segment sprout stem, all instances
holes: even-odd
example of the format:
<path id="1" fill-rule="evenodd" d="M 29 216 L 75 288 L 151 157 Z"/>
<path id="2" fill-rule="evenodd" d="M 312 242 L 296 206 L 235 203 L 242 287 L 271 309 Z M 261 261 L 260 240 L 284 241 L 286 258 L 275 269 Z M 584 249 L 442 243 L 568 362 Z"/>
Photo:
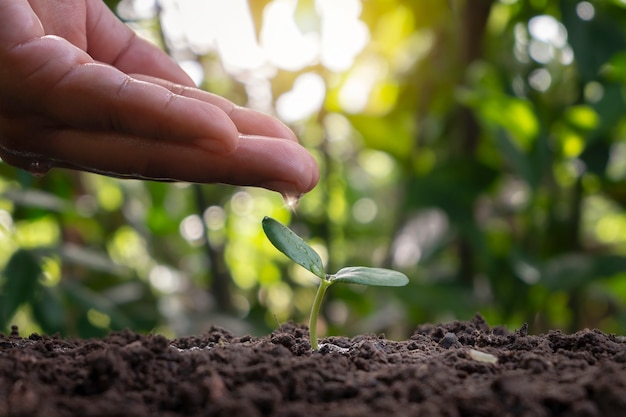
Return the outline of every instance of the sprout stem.
<path id="1" fill-rule="evenodd" d="M 311 347 L 313 351 L 318 350 L 317 325 L 317 321 L 321 305 L 326 291 L 334 282 L 327 279 L 322 279 L 316 293 L 310 316 L 309 324 L 309 328 Z"/>

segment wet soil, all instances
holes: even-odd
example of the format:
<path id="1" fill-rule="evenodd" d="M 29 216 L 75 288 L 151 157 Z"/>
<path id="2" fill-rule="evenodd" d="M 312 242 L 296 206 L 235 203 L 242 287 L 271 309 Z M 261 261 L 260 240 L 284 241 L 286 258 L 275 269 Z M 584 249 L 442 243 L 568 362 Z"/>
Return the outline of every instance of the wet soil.
<path id="1" fill-rule="evenodd" d="M 171 340 L 159 335 L 140 335 L 129 331 L 114 333 L 102 340 L 72 340 L 34 335 L 23 339 L 15 332 L 0 337 L 0 416 L 248 416 L 445 416 L 580 416 L 626 416 L 626 338 L 588 329 L 569 335 L 556 330 L 539 336 L 528 335 L 525 327 L 511 332 L 499 327 L 491 328 L 477 315 L 472 321 L 420 326 L 408 340 L 398 342 L 372 335 L 351 338 L 333 337 L 321 340 L 326 343 L 318 352 L 310 352 L 307 328 L 289 324 L 264 337 L 235 337 L 226 330 L 214 328 L 202 336 Z"/>

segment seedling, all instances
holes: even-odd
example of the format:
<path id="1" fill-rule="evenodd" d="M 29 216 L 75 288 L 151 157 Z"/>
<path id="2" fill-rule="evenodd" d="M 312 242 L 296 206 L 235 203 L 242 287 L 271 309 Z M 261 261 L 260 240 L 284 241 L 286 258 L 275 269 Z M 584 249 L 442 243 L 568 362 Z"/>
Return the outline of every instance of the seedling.
<path id="1" fill-rule="evenodd" d="M 344 267 L 334 274 L 325 273 L 323 264 L 319 255 L 300 237 L 291 230 L 273 218 L 265 217 L 262 222 L 263 229 L 270 242 L 280 251 L 293 261 L 305 268 L 321 279 L 313 304 L 310 315 L 309 328 L 311 346 L 312 350 L 318 350 L 317 327 L 317 321 L 322 302 L 327 289 L 334 284 L 340 282 L 376 286 L 404 286 L 409 282 L 405 274 L 390 269 L 363 267 Z"/>

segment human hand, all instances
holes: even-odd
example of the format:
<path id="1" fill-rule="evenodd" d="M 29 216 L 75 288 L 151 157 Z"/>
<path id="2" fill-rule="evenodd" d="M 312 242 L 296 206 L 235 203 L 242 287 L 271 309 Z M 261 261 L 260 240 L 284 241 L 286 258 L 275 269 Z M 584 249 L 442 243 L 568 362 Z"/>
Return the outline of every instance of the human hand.
<path id="1" fill-rule="evenodd" d="M 319 173 L 314 159 L 298 142 L 292 131 L 272 116 L 236 106 L 224 98 L 196 89 L 186 73 L 157 47 L 138 37 L 99 0 L 0 0 L 0 157 L 9 164 L 42 173 L 55 166 L 94 172 L 119 177 L 260 186 L 283 193 L 296 194 L 307 192 L 317 184 Z"/>

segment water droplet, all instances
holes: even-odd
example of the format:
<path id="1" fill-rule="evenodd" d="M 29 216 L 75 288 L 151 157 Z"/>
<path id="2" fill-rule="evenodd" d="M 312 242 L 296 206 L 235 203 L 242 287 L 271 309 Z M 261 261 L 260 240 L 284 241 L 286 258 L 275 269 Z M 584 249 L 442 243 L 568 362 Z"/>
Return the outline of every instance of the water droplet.
<path id="1" fill-rule="evenodd" d="M 29 162 L 26 170 L 36 177 L 43 177 L 54 167 L 54 163 L 47 161 L 34 159 Z"/>
<path id="2" fill-rule="evenodd" d="M 302 196 L 302 194 L 294 195 L 288 194 L 284 194 L 283 196 L 285 203 L 286 207 L 288 207 L 291 211 L 295 212 L 295 211 L 300 200 Z"/>

